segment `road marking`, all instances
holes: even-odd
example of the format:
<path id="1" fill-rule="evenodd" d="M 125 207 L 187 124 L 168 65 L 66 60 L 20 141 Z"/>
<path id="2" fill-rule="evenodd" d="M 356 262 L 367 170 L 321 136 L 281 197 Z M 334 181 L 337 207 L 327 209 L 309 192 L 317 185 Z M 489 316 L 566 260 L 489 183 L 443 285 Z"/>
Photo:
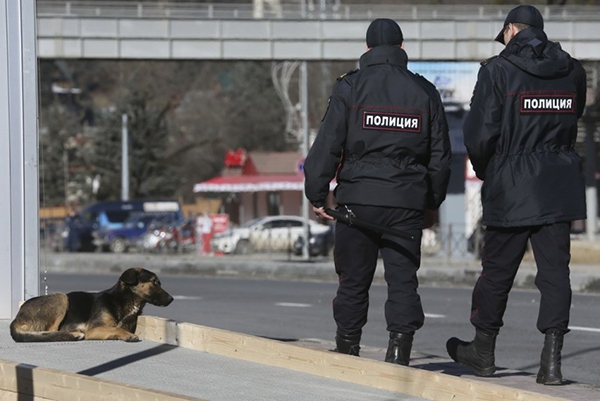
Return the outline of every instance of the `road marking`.
<path id="1" fill-rule="evenodd" d="M 312 304 L 302 303 L 296 303 L 280 302 L 282 303 L 277 303 L 274 305 L 288 307 L 292 307 L 305 308 L 314 306 Z"/>
<path id="2" fill-rule="evenodd" d="M 202 298 L 203 297 L 195 296 L 188 296 L 180 295 L 176 295 L 172 297 L 177 300 L 201 300 Z"/>
<path id="3" fill-rule="evenodd" d="M 572 330 L 579 331 L 596 332 L 600 333 L 600 328 L 595 328 L 576 326 L 569 326 L 569 329 Z"/>
<path id="4" fill-rule="evenodd" d="M 424 314 L 426 318 L 445 318 L 446 316 L 447 315 L 438 314 L 426 313 Z"/>

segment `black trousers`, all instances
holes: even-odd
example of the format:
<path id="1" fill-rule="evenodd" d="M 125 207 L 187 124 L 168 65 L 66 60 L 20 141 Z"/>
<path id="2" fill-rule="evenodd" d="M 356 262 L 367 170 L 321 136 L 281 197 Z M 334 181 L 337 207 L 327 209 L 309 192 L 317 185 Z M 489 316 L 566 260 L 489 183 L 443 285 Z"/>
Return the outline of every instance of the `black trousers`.
<path id="1" fill-rule="evenodd" d="M 333 313 L 338 332 L 344 334 L 352 334 L 360 332 L 366 323 L 369 304 L 369 292 L 376 268 L 379 252 L 383 260 L 388 293 L 385 305 L 385 316 L 388 330 L 408 334 L 412 334 L 423 325 L 424 316 L 420 298 L 417 292 L 418 285 L 417 274 L 420 264 L 420 248 L 424 215 L 422 211 L 359 205 L 348 205 L 358 218 L 400 230 L 413 235 L 416 240 L 411 241 L 338 222 L 335 231 L 334 261 L 339 280 L 339 286 L 333 304 Z"/>
<path id="2" fill-rule="evenodd" d="M 488 334 L 498 333 L 503 324 L 503 317 L 512 285 L 527 246 L 528 239 L 530 239 L 537 267 L 535 283 L 541 294 L 541 299 L 537 322 L 537 329 L 543 333 L 554 330 L 568 332 L 568 327 L 572 294 L 569 280 L 570 244 L 570 223 L 556 223 L 549 225 L 506 229 L 487 227 L 485 234 L 482 264 L 483 270 L 473 290 L 471 322 L 476 328 Z"/>

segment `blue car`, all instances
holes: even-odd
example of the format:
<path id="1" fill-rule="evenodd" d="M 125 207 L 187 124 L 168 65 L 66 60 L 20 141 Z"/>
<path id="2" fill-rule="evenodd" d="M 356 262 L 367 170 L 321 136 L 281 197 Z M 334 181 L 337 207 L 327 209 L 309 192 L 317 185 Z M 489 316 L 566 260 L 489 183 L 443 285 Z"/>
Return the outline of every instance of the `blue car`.
<path id="1" fill-rule="evenodd" d="M 178 220 L 178 215 L 173 213 L 136 213 L 126 220 L 121 228 L 110 228 L 100 229 L 93 232 L 94 244 L 99 251 L 110 251 L 114 253 L 122 253 L 126 252 L 131 248 L 135 248 L 139 239 L 147 232 L 169 224 L 175 224 Z"/>
<path id="2" fill-rule="evenodd" d="M 66 218 L 64 224 L 64 229 L 61 234 L 63 245 L 63 249 L 68 252 L 94 251 L 96 248 L 93 233 L 95 232 L 119 229 L 123 227 L 125 221 L 133 215 L 140 213 L 169 213 L 176 216 L 179 219 L 183 219 L 181 208 L 177 201 L 163 200 L 131 200 L 127 201 L 103 201 L 92 204 L 85 207 L 75 215 Z"/>

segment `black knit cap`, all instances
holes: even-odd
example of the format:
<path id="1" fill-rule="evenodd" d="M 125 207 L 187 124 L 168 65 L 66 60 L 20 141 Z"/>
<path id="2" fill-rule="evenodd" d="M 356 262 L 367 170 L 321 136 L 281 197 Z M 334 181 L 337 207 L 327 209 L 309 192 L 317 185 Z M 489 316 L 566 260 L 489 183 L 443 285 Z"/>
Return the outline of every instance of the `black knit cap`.
<path id="1" fill-rule="evenodd" d="M 398 24 L 394 20 L 383 18 L 373 20 L 367 29 L 366 38 L 367 46 L 370 48 L 383 45 L 400 45 L 403 41 L 403 34 Z"/>
<path id="2" fill-rule="evenodd" d="M 528 5 L 521 5 L 511 10 L 508 14 L 506 18 L 502 29 L 494 40 L 504 44 L 504 31 L 507 25 L 511 23 L 520 23 L 529 25 L 532 27 L 542 30 L 544 29 L 544 23 L 543 18 L 540 12 L 536 7 Z"/>

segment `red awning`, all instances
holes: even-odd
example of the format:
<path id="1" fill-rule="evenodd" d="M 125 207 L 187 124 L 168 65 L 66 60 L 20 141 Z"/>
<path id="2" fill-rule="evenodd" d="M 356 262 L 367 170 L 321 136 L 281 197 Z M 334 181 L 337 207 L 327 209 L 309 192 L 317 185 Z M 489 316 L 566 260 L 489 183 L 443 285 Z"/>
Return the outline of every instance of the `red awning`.
<path id="1" fill-rule="evenodd" d="M 219 192 L 250 192 L 273 191 L 303 191 L 304 187 L 304 179 L 303 175 L 297 174 L 288 174 L 286 175 L 257 175 L 235 176 L 223 176 L 210 179 L 201 183 L 195 184 L 194 189 L 194 193 Z M 330 186 L 332 190 L 336 186 L 333 181 Z"/>
<path id="2" fill-rule="evenodd" d="M 272 191 L 303 191 L 303 175 L 289 174 L 287 175 L 257 175 L 216 177 L 195 185 L 194 188 L 194 193 L 207 192 L 249 192 Z"/>

